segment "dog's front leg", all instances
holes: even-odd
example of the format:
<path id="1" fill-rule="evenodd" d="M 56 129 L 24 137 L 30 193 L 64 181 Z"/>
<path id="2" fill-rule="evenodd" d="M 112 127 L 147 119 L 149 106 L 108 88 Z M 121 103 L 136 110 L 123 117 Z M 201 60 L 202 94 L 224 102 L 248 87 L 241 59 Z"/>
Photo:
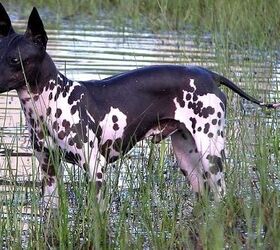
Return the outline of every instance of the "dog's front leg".
<path id="1" fill-rule="evenodd" d="M 104 171 L 106 164 L 106 160 L 104 156 L 100 154 L 100 153 L 97 147 L 94 147 L 92 151 L 89 158 L 90 159 L 86 165 L 87 165 L 89 177 L 89 183 L 90 185 L 94 185 L 94 190 L 96 195 L 97 201 L 100 204 L 102 200 L 101 189 L 105 182 L 105 178 Z"/>
<path id="2" fill-rule="evenodd" d="M 56 232 L 55 228 L 57 228 L 58 218 L 57 220 L 58 212 L 59 201 L 58 186 L 58 181 L 57 176 L 60 165 L 60 158 L 59 153 L 54 153 L 50 154 L 46 148 L 44 148 L 40 151 L 35 150 L 35 154 L 39 162 L 40 167 L 42 172 L 42 185 L 43 207 L 42 211 L 43 231 L 44 236 L 46 244 L 53 247 L 59 245 L 59 241 Z"/>
<path id="3" fill-rule="evenodd" d="M 58 183 L 57 176 L 57 172 L 60 166 L 59 167 L 60 161 L 60 157 L 55 155 L 50 155 L 50 153 L 45 150 L 45 151 L 38 152 L 40 151 L 35 151 L 35 155 L 39 162 L 39 165 L 41 169 L 42 173 L 42 186 L 43 206 L 44 210 L 55 209 L 57 209 L 59 204 L 59 198 L 57 185 Z"/>

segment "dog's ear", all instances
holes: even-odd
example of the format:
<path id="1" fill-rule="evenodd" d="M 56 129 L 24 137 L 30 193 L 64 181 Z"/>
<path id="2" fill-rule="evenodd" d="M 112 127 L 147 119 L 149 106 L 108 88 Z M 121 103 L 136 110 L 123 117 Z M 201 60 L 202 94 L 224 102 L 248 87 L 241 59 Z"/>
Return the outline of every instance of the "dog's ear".
<path id="1" fill-rule="evenodd" d="M 48 39 L 47 36 L 43 23 L 36 8 L 34 7 L 29 17 L 27 28 L 26 33 L 25 31 L 25 36 L 31 40 L 36 44 L 43 46 L 45 48 L 46 48 Z"/>
<path id="2" fill-rule="evenodd" d="M 2 38 L 8 36 L 10 34 L 14 33 L 14 31 L 11 24 L 11 21 L 5 9 L 1 3 L 0 4 L 0 38 Z"/>

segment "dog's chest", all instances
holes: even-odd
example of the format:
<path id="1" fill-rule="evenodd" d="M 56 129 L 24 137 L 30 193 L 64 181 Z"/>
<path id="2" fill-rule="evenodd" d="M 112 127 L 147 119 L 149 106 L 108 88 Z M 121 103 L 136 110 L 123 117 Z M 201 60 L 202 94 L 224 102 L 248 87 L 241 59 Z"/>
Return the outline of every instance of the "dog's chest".
<path id="1" fill-rule="evenodd" d="M 95 149 L 107 149 L 106 153 L 111 158 L 119 155 L 121 150 L 120 145 L 126 125 L 126 115 L 117 108 L 110 107 L 109 112 L 100 120 L 94 117 L 86 100 L 87 93 L 79 83 L 73 82 L 66 87 L 56 83 L 56 81 L 51 79 L 48 84 L 39 95 L 30 96 L 26 90 L 19 91 L 19 95 L 26 118 L 27 125 L 35 148 L 39 148 L 39 150 L 43 147 L 48 149 L 58 147 L 68 153 L 83 155 L 82 151 L 86 148 Z"/>
<path id="2" fill-rule="evenodd" d="M 62 149 L 70 150 L 73 151 L 72 147 L 80 150 L 82 143 L 89 142 L 86 136 L 81 135 L 84 129 L 94 126 L 94 119 L 89 112 L 81 112 L 82 107 L 83 95 L 82 91 L 79 89 L 79 94 L 73 97 L 73 91 L 77 92 L 80 87 L 79 83 L 72 82 L 65 85 L 59 84 L 59 77 L 58 80 L 51 79 L 39 94 L 30 95 L 26 89 L 22 89 L 18 93 L 21 100 L 22 107 L 25 114 L 27 125 L 33 140 L 42 146 L 43 143 L 44 147 L 51 147 L 57 145 Z M 47 142 L 51 145 L 45 145 Z M 70 99 L 72 103 L 68 103 Z"/>

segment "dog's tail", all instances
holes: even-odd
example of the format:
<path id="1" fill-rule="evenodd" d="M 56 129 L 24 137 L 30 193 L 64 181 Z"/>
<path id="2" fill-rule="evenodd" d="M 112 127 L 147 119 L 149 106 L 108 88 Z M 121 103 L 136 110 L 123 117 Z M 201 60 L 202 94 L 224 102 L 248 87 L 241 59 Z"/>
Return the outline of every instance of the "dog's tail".
<path id="1" fill-rule="evenodd" d="M 280 103 L 265 103 L 260 101 L 249 95 L 244 91 L 228 79 L 222 76 L 211 71 L 209 71 L 213 77 L 215 81 L 218 85 L 223 85 L 229 88 L 236 93 L 247 100 L 252 102 L 262 107 L 273 108 L 278 108 L 280 107 Z"/>

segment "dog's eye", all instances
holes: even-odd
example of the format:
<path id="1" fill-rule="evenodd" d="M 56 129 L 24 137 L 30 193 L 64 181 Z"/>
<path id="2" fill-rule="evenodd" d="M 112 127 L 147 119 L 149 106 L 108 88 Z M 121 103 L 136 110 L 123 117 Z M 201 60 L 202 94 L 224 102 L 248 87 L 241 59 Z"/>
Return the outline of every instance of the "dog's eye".
<path id="1" fill-rule="evenodd" d="M 11 59 L 10 57 L 10 64 L 14 65 L 18 65 L 20 63 L 20 59 L 16 57 L 12 57 Z"/>

